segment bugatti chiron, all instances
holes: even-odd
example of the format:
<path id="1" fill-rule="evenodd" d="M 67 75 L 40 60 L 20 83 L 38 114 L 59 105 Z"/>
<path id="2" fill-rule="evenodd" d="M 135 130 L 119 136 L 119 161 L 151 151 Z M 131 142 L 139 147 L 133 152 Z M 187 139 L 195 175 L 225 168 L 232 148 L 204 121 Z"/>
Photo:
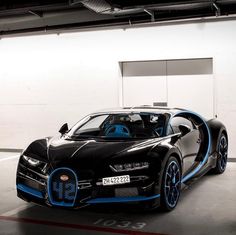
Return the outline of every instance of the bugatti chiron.
<path id="1" fill-rule="evenodd" d="M 26 201 L 54 207 L 79 208 L 86 205 L 105 203 L 124 203 L 141 204 L 148 209 L 159 207 L 167 211 L 174 209 L 178 202 L 181 190 L 211 170 L 218 174 L 224 173 L 227 164 L 228 140 L 227 130 L 224 125 L 216 119 L 207 120 L 194 112 L 178 108 L 137 107 L 133 108 L 124 108 L 93 113 L 84 118 L 69 129 L 66 123 L 59 130 L 60 136 L 35 140 L 24 150 L 20 157 L 17 170 L 16 184 L 18 197 Z"/>

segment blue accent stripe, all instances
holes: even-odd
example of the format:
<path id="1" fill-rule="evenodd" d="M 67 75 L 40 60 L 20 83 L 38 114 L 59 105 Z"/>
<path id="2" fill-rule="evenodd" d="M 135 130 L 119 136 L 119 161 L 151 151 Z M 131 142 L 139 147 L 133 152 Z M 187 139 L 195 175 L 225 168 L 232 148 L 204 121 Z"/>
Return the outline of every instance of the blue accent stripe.
<path id="1" fill-rule="evenodd" d="M 183 183 L 195 175 L 202 167 L 206 162 L 208 159 L 210 151 L 211 145 L 211 136 L 209 128 L 203 117 L 202 117 L 198 114 L 194 112 L 190 111 L 181 111 L 172 116 L 172 117 L 169 121 L 169 125 L 172 118 L 178 115 L 183 114 L 190 114 L 194 115 L 202 120 L 207 130 L 208 136 L 208 146 L 207 151 L 204 157 L 204 158 L 195 169 L 183 178 L 182 178 L 181 182 Z"/>
<path id="2" fill-rule="evenodd" d="M 17 184 L 17 189 L 22 191 L 33 196 L 43 199 L 44 198 L 42 192 L 39 191 L 28 186 L 21 184 Z"/>
<path id="3" fill-rule="evenodd" d="M 153 199 L 161 197 L 160 196 L 160 194 L 157 194 L 149 197 L 143 196 L 124 197 L 118 197 L 102 198 L 98 198 L 92 199 L 86 202 L 86 203 L 90 204 L 105 203 L 112 203 L 127 202 L 144 201 Z"/>

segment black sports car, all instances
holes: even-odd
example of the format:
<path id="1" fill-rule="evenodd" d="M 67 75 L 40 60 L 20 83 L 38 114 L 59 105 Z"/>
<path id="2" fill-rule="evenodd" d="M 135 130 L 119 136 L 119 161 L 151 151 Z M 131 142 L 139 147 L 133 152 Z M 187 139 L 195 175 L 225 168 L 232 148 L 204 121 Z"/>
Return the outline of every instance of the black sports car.
<path id="1" fill-rule="evenodd" d="M 149 209 L 160 206 L 165 210 L 169 211 L 176 207 L 180 194 L 181 188 L 191 183 L 212 169 L 216 173 L 224 173 L 227 164 L 228 138 L 225 126 L 217 119 L 206 120 L 194 112 L 181 109 L 145 107 L 127 108 L 94 113 L 85 117 L 69 130 L 67 123 L 60 128 L 61 137 L 50 137 L 34 141 L 23 152 L 19 160 L 16 183 L 18 196 L 24 200 L 54 207 L 78 208 L 86 205 L 102 203 L 140 203 Z"/>

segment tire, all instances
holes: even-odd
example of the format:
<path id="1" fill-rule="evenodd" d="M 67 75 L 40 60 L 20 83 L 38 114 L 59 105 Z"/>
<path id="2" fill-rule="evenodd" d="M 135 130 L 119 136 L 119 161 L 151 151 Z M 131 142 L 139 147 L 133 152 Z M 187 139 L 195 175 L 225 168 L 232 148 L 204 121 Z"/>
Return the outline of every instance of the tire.
<path id="1" fill-rule="evenodd" d="M 181 187 L 181 168 L 177 159 L 173 156 L 171 156 L 167 162 L 163 174 L 161 186 L 161 209 L 164 211 L 172 211 L 177 205 L 179 199 Z"/>
<path id="2" fill-rule="evenodd" d="M 220 174 L 224 173 L 225 170 L 227 165 L 228 151 L 228 141 L 226 135 L 223 133 L 221 133 L 220 137 L 217 144 L 217 150 L 216 148 L 217 154 L 217 159 L 216 166 L 213 170 L 214 173 L 216 174 Z"/>

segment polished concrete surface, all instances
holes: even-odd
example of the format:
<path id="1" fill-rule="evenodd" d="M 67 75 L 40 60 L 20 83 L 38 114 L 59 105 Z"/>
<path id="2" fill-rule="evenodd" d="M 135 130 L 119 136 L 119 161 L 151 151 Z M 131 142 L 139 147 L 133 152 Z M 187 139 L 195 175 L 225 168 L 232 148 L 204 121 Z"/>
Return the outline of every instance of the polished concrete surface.
<path id="1" fill-rule="evenodd" d="M 140 211 L 131 206 L 110 206 L 112 205 L 87 207 L 77 211 L 66 210 L 62 209 L 52 209 L 31 204 L 25 202 L 16 197 L 15 182 L 15 175 L 17 162 L 19 153 L 0 153 L 0 183 L 1 187 L 0 196 L 0 234 L 35 234 L 33 235 L 42 234 L 84 234 L 141 234 L 157 235 L 159 234 L 188 235 L 197 234 L 195 235 L 208 234 L 221 235 L 236 234 L 236 162 L 228 163 L 226 172 L 222 175 L 215 175 L 209 174 L 205 176 L 200 180 L 182 193 L 179 203 L 176 209 L 169 213 L 165 213 L 157 211 L 153 212 L 146 212 Z"/>

